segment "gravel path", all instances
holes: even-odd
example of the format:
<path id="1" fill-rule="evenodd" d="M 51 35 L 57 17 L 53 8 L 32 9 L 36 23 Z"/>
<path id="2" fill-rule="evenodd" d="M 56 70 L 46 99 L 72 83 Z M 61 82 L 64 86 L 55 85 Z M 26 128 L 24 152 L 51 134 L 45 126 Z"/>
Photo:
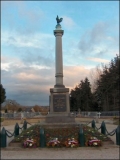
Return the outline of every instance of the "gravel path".
<path id="1" fill-rule="evenodd" d="M 76 148 L 74 148 L 64 149 L 66 148 L 58 149 L 46 149 L 48 148 L 42 149 L 30 149 L 18 150 L 20 151 L 14 149 L 14 151 L 12 150 L 1 150 L 1 159 L 119 159 L 119 150 L 118 146 L 112 147 L 112 148 L 108 146 L 109 147 L 105 147 L 93 148 L 95 147 L 90 148 L 86 147 L 87 148 L 82 147 L 74 149 Z"/>

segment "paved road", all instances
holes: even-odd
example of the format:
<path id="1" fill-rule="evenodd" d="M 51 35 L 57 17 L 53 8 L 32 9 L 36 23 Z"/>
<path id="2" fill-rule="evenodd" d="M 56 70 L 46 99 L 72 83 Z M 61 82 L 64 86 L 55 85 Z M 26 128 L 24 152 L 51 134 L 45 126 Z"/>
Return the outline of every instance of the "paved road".
<path id="1" fill-rule="evenodd" d="M 50 149 L 46 148 L 30 149 L 12 148 L 7 147 L 1 150 L 1 159 L 119 159 L 120 154 L 119 153 L 119 146 L 115 145 L 116 144 L 116 139 L 115 135 L 110 137 L 114 142 L 115 144 L 113 145 L 98 147 L 85 147 L 73 148 L 65 149 L 67 148 L 57 149 Z M 110 124 L 106 124 L 106 129 L 107 127 L 108 132 L 110 132 L 118 126 L 116 125 Z M 5 130 L 6 129 L 13 133 L 14 127 L 14 125 L 10 126 L 5 126 Z M 7 138 L 7 144 L 13 139 Z M 102 124 L 100 123 L 96 123 L 96 126 L 98 127 Z M 22 127 L 22 123 L 18 126 Z M 28 126 L 29 128 L 29 125 Z"/>

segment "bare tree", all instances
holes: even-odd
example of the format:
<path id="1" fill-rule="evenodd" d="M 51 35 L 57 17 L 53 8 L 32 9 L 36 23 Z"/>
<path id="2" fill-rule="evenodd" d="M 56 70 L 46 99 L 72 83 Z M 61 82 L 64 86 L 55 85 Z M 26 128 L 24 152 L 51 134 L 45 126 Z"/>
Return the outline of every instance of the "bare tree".
<path id="1" fill-rule="evenodd" d="M 91 69 L 90 74 L 91 87 L 91 91 L 94 92 L 95 92 L 95 91 L 98 86 L 97 82 L 100 78 L 100 76 L 103 72 L 103 71 L 102 67 L 103 69 L 102 65 L 99 65 L 95 68 Z"/>

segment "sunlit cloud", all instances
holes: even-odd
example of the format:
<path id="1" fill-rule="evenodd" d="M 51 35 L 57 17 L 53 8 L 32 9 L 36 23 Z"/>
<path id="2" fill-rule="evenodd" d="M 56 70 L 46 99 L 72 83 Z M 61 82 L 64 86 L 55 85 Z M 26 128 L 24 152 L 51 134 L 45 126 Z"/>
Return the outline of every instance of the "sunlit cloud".
<path id="1" fill-rule="evenodd" d="M 68 88 L 69 87 L 71 89 L 77 85 L 80 81 L 81 80 L 86 78 L 84 77 L 88 77 L 89 75 L 89 73 L 90 69 L 88 69 L 84 66 L 64 66 L 64 82 Z"/>
<path id="2" fill-rule="evenodd" d="M 108 63 L 109 61 L 110 60 L 98 58 L 92 58 L 88 57 L 87 59 L 91 61 L 102 63 Z"/>
<path id="3" fill-rule="evenodd" d="M 16 101 L 23 104 L 24 105 L 28 103 L 28 100 L 24 99 L 23 96 L 21 96 L 24 94 L 26 98 L 29 97 L 29 98 L 32 97 L 33 101 L 33 103 L 37 102 L 41 99 L 40 97 L 42 94 L 42 98 L 45 99 L 45 96 L 48 99 L 50 92 L 50 88 L 53 88 L 55 84 L 55 70 L 56 69 L 48 67 L 50 68 L 45 67 L 43 68 L 39 66 L 35 65 L 27 66 L 25 63 L 24 66 L 19 67 L 19 64 L 15 66 L 12 64 L 8 66 L 10 67 L 9 68 L 5 75 L 5 71 L 3 67 L 2 70 L 2 79 L 9 79 L 6 86 L 7 88 L 7 96 L 13 99 L 16 99 Z M 85 66 L 63 66 L 64 78 L 63 76 L 64 85 L 70 89 L 71 89 L 77 85 L 79 81 L 89 75 L 89 69 L 86 69 Z M 45 105 L 47 105 L 47 101 L 46 103 L 44 102 Z M 21 93 L 22 95 L 18 95 Z M 3 80 L 2 83 L 4 84 Z M 22 98 L 22 103 L 21 100 L 20 100 Z M 4 71 L 4 75 L 3 73 Z"/>

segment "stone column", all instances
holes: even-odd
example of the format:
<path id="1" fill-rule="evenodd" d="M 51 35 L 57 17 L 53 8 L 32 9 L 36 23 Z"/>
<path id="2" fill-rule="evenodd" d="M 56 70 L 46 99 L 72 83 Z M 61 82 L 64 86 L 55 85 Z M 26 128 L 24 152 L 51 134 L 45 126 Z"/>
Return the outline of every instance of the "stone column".
<path id="1" fill-rule="evenodd" d="M 55 72 L 56 82 L 54 86 L 54 88 L 50 88 L 50 107 L 50 113 L 46 118 L 46 122 L 49 123 L 73 123 L 75 122 L 75 118 L 70 116 L 70 109 L 69 92 L 69 88 L 66 88 L 63 84 L 63 65 L 62 48 L 62 36 L 64 32 L 61 28 L 61 25 L 59 23 L 56 25 L 56 29 L 54 30 L 55 40 L 56 41 L 55 46 Z"/>
<path id="2" fill-rule="evenodd" d="M 65 86 L 63 84 L 63 64 L 62 49 L 62 36 L 64 32 L 61 28 L 61 25 L 59 24 L 56 25 L 56 30 L 54 30 L 54 34 L 56 38 L 55 49 L 55 64 L 56 62 L 55 67 L 56 71 L 55 75 L 56 79 L 56 83 L 54 87 L 57 88 L 64 88 Z"/>

